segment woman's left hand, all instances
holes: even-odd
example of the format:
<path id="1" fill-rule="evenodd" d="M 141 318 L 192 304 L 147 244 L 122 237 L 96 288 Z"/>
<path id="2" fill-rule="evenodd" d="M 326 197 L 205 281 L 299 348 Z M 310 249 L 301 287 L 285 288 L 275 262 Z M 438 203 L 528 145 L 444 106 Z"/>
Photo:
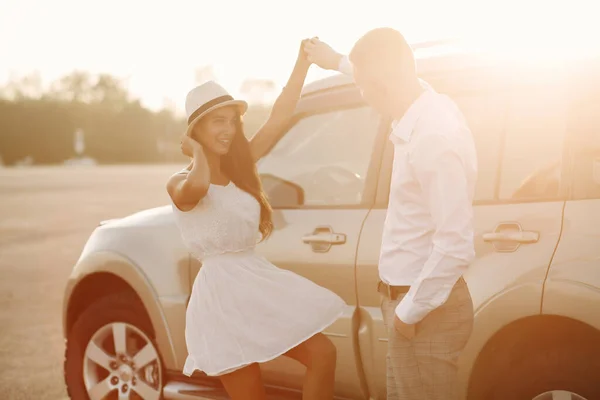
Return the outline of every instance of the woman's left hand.
<path id="1" fill-rule="evenodd" d="M 312 63 L 308 60 L 308 55 L 305 49 L 305 45 L 310 42 L 311 39 L 303 39 L 301 43 L 298 55 L 297 62 L 297 63 L 306 66 L 308 69 Z"/>

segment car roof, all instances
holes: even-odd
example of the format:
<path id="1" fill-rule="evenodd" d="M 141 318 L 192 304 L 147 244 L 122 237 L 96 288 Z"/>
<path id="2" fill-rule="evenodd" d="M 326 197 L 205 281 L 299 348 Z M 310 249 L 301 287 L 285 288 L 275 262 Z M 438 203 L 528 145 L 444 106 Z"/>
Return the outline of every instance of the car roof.
<path id="1" fill-rule="evenodd" d="M 502 70 L 504 75 L 512 79 L 517 79 L 519 74 L 525 81 L 530 76 L 538 76 L 540 71 L 545 70 L 555 73 L 557 64 L 563 71 L 569 70 L 569 66 L 577 68 L 587 64 L 596 66 L 600 64 L 600 57 L 596 55 L 582 55 L 586 63 L 582 63 L 581 57 L 566 60 L 554 60 L 548 61 L 528 59 L 527 57 L 508 57 L 504 54 L 469 49 L 469 47 L 462 47 L 459 42 L 445 41 L 443 42 L 435 42 L 431 45 L 415 46 L 415 57 L 418 75 L 426 80 L 431 77 L 435 77 L 477 69 L 482 70 Z M 316 94 L 343 88 L 355 87 L 353 77 L 340 73 L 311 82 L 305 85 L 302 91 L 302 97 L 310 97 Z M 442 43 L 441 47 L 436 45 Z"/>

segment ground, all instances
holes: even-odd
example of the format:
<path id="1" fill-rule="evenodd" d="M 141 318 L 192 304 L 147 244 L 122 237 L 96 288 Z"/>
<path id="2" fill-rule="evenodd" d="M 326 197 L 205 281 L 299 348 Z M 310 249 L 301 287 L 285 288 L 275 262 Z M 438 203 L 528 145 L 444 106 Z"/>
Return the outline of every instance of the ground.
<path id="1" fill-rule="evenodd" d="M 30 399 L 54 400 L 67 398 L 62 372 L 64 345 L 61 326 L 63 292 L 67 278 L 89 235 L 100 220 L 124 216 L 139 210 L 168 204 L 168 196 L 165 190 L 165 183 L 170 174 L 183 167 L 178 165 L 162 165 L 158 166 L 40 167 L 16 169 L 0 167 L 0 391 L 3 399 L 18 400 Z"/>

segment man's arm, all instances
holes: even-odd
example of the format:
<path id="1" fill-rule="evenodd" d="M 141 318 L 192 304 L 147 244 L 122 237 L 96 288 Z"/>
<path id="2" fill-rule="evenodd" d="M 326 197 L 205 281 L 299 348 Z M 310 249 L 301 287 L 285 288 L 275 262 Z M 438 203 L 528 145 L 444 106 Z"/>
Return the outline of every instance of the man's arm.
<path id="1" fill-rule="evenodd" d="M 343 73 L 347 75 L 353 76 L 353 68 L 348 56 L 344 55 L 342 55 L 339 61 L 337 70 L 342 73 Z"/>
<path id="2" fill-rule="evenodd" d="M 401 321 L 407 324 L 414 324 L 422 320 L 428 313 L 442 305 L 447 299 L 455 284 L 474 258 L 473 232 L 473 211 L 469 193 L 470 189 L 464 162 L 456 148 L 457 143 L 452 142 L 444 136 L 436 134 L 429 134 L 420 137 L 411 161 L 429 207 L 435 226 L 435 232 L 433 236 L 433 249 L 420 275 L 396 309 L 396 314 Z"/>

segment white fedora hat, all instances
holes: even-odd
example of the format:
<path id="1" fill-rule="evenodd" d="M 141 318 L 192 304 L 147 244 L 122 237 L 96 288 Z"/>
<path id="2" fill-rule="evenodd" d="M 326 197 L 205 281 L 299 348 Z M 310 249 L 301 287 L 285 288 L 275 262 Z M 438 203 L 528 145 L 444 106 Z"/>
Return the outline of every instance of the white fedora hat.
<path id="1" fill-rule="evenodd" d="M 216 109 L 227 106 L 235 106 L 239 107 L 241 116 L 247 111 L 248 105 L 244 100 L 236 100 L 220 85 L 213 81 L 209 81 L 194 88 L 187 94 L 185 106 L 187 117 L 187 129 L 186 134 L 189 135 L 192 130 L 194 125 L 204 116 L 210 112 Z"/>

